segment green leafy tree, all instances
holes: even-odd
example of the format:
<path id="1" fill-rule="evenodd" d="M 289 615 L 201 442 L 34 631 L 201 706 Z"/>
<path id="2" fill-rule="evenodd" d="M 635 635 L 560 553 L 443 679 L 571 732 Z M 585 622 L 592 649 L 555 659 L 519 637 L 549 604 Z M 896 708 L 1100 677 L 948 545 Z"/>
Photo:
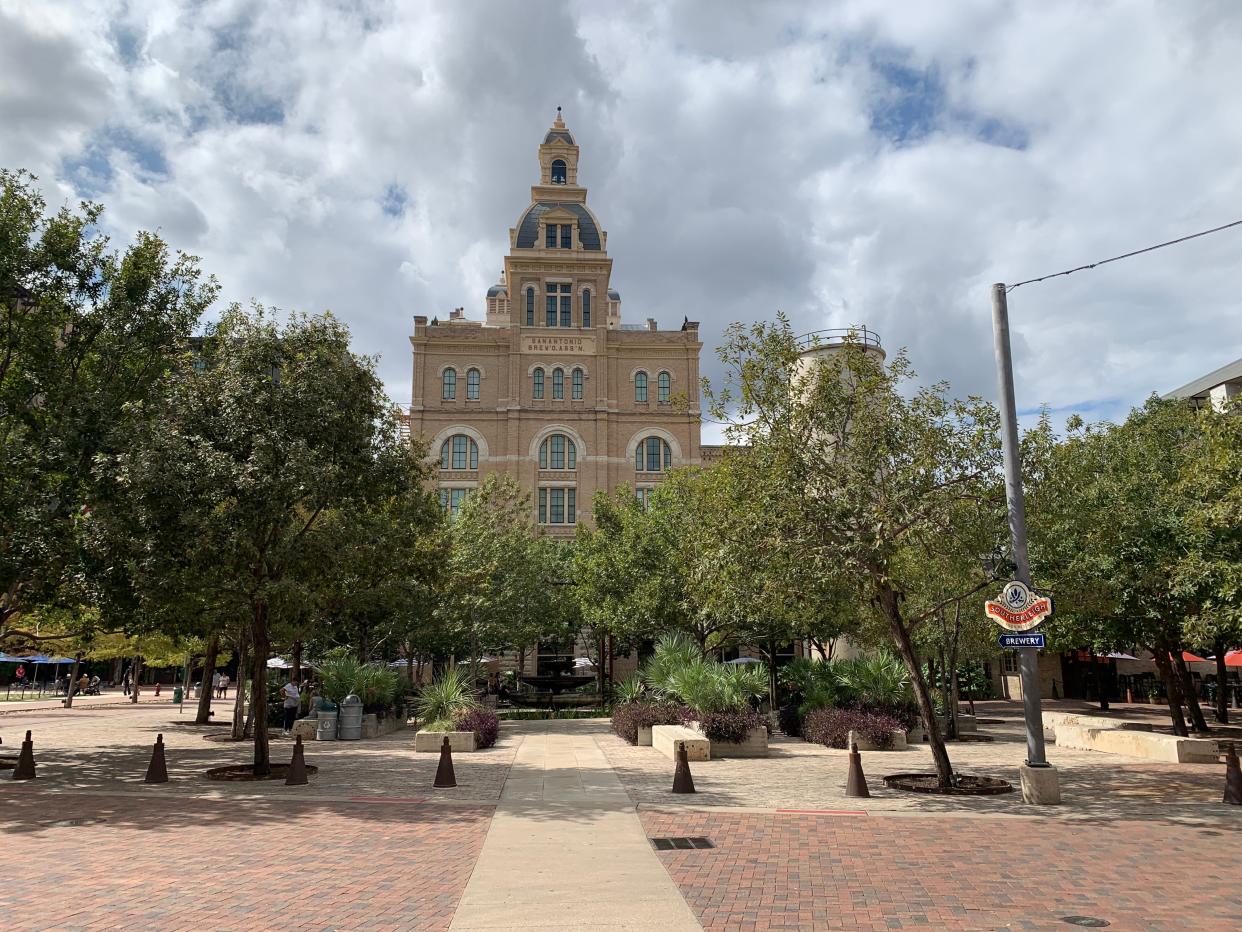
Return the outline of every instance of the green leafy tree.
<path id="1" fill-rule="evenodd" d="M 804 357 L 786 321 L 775 325 L 733 326 L 720 353 L 729 377 L 711 407 L 720 419 L 732 413 L 742 424 L 730 429 L 731 438 L 746 448 L 735 457 L 739 478 L 790 553 L 812 571 L 847 578 L 862 599 L 874 605 L 906 667 L 928 733 L 940 785 L 950 786 L 954 776 L 915 645 L 916 631 L 944 607 L 981 589 L 989 582 L 983 569 L 935 603 L 920 598 L 924 567 L 975 547 L 967 504 L 988 500 L 999 487 L 998 419 L 993 408 L 978 398 L 952 399 L 942 384 L 911 391 L 912 371 L 903 353 L 887 364 L 853 341 L 820 358 Z"/>
<path id="2" fill-rule="evenodd" d="M 145 618 L 178 620 L 188 606 L 201 605 L 245 621 L 242 647 L 251 659 L 252 706 L 267 697 L 267 662 L 276 638 L 287 643 L 308 589 L 322 590 L 343 568 L 338 559 L 306 560 L 319 522 L 336 511 L 357 513 L 411 493 L 423 476 L 411 447 L 400 440 L 372 360 L 351 353 L 348 330 L 330 315 L 292 315 L 282 323 L 258 307 L 250 312 L 234 305 L 164 381 L 129 447 L 109 467 L 118 476 L 100 520 L 106 543 L 125 562 Z M 261 708 L 254 716 L 254 767 L 257 775 L 270 772 L 266 716 Z"/>
<path id="3" fill-rule="evenodd" d="M 93 601 L 88 592 L 94 567 L 83 566 L 82 529 L 108 488 L 97 462 L 123 449 L 135 425 L 143 420 L 154 385 L 171 369 L 200 316 L 216 297 L 216 282 L 202 275 L 195 257 L 172 253 L 158 236 L 141 232 L 124 252 L 113 251 L 98 227 L 103 208 L 90 203 L 49 213 L 29 174 L 0 170 L 0 649 L 84 633 L 72 625 L 48 635 L 21 623 L 21 614 L 42 603 L 75 604 Z M 123 621 L 106 613 L 76 614 L 73 620 L 117 627 Z"/>

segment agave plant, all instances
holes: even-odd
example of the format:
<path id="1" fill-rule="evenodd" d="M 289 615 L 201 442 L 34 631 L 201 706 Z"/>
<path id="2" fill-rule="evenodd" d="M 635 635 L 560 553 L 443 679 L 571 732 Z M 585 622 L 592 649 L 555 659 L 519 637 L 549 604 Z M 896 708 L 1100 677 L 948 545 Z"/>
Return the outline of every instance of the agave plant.
<path id="1" fill-rule="evenodd" d="M 468 712 L 478 706 L 470 686 L 467 667 L 456 667 L 444 672 L 439 679 L 424 687 L 415 704 L 416 713 L 420 720 L 431 723 L 452 722 L 461 714 Z"/>
<path id="2" fill-rule="evenodd" d="M 619 705 L 641 701 L 647 697 L 647 690 L 640 676 L 636 675 L 629 679 L 616 685 L 614 689 L 615 702 Z"/>

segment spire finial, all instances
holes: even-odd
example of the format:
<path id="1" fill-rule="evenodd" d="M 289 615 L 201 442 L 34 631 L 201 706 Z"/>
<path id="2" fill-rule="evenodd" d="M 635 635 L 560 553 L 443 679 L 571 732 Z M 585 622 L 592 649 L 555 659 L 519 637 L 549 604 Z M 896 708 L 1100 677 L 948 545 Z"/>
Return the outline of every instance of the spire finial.
<path id="1" fill-rule="evenodd" d="M 565 125 L 562 118 L 562 108 L 557 105 L 556 112 L 556 118 L 554 123 L 554 127 L 560 129 L 564 128 Z"/>

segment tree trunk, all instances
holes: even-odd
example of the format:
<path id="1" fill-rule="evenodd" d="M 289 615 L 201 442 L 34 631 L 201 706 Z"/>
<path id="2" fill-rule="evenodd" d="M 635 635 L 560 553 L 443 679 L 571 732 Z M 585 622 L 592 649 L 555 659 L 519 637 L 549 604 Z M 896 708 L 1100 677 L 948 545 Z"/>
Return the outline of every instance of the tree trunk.
<path id="1" fill-rule="evenodd" d="M 1165 684 L 1167 703 L 1169 708 L 1174 734 L 1183 737 L 1187 737 L 1189 733 L 1181 710 L 1182 700 L 1180 682 L 1173 669 L 1169 651 L 1166 646 L 1158 646 L 1152 650 L 1154 661 Z"/>
<path id="2" fill-rule="evenodd" d="M 1110 708 L 1107 693 L 1107 687 L 1103 673 L 1101 671 L 1101 665 L 1093 655 L 1093 669 L 1095 676 L 1099 707 L 1101 711 L 1109 711 Z"/>
<path id="3" fill-rule="evenodd" d="M 82 654 L 80 652 L 75 654 L 70 681 L 68 686 L 64 703 L 66 708 L 71 708 L 74 696 L 76 691 Z"/>
<path id="4" fill-rule="evenodd" d="M 1180 650 L 1174 653 L 1174 664 L 1181 683 L 1186 704 L 1190 713 L 1191 725 L 1196 732 L 1207 733 L 1208 727 L 1200 705 L 1190 672 Z"/>
<path id="5" fill-rule="evenodd" d="M 878 594 L 881 607 L 889 623 L 891 632 L 910 675 L 912 685 L 928 737 L 938 777 L 938 783 L 941 788 L 950 788 L 953 784 L 953 770 L 935 714 L 927 683 L 913 648 L 909 633 L 902 618 L 896 592 L 886 585 L 880 585 Z"/>
<path id="6" fill-rule="evenodd" d="M 210 720 L 210 708 L 212 699 L 213 687 L 212 678 L 215 672 L 219 651 L 219 634 L 213 634 L 208 642 L 200 685 L 196 718 L 196 724 L 208 724 Z"/>
<path id="7" fill-rule="evenodd" d="M 245 737 L 244 729 L 248 672 L 247 667 L 248 660 L 247 641 L 244 629 L 239 636 L 237 674 L 238 680 L 233 712 L 231 735 L 234 740 L 241 740 Z"/>
<path id="8" fill-rule="evenodd" d="M 142 660 L 141 655 L 135 655 L 131 666 L 132 674 L 133 689 L 130 699 L 131 703 L 137 704 L 139 697 L 139 677 L 142 671 Z"/>
<path id="9" fill-rule="evenodd" d="M 270 633 L 268 627 L 268 605 L 264 602 L 257 602 L 252 605 L 251 623 L 253 668 L 251 698 L 251 713 L 254 723 L 254 750 L 253 767 L 255 776 L 267 776 L 270 772 L 270 750 L 268 740 L 266 662 L 270 654 Z"/>
<path id="10" fill-rule="evenodd" d="M 301 683 L 302 654 L 303 654 L 303 643 L 300 639 L 294 641 L 292 645 L 292 663 L 291 674 L 293 682 L 299 684 Z"/>
<path id="11" fill-rule="evenodd" d="M 1223 638 L 1217 637 L 1214 642 L 1217 686 L 1215 700 L 1215 718 L 1218 724 L 1229 724 L 1228 707 L 1228 669 L 1226 665 L 1225 658 L 1227 647 Z"/>
<path id="12" fill-rule="evenodd" d="M 946 701 L 950 733 L 955 738 L 959 737 L 959 703 L 960 699 L 957 672 L 960 638 L 960 625 L 961 601 L 956 604 L 953 633 L 951 641 L 951 646 L 946 673 L 947 677 L 947 696 Z"/>
<path id="13" fill-rule="evenodd" d="M 191 677 L 193 657 L 192 653 L 187 653 L 183 675 L 182 684 L 182 693 L 183 701 L 188 696 L 189 692 Z"/>
<path id="14" fill-rule="evenodd" d="M 768 641 L 768 656 L 769 702 L 769 711 L 774 713 L 777 709 L 776 687 L 777 683 L 776 668 L 776 642 L 774 637 L 769 636 Z"/>

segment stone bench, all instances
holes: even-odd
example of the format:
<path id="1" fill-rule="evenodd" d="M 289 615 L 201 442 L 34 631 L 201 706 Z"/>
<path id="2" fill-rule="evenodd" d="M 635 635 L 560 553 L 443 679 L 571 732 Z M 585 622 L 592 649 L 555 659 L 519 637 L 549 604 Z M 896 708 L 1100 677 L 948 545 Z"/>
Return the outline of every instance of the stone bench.
<path id="1" fill-rule="evenodd" d="M 689 761 L 706 761 L 710 759 L 710 741 L 699 733 L 687 727 L 679 725 L 658 725 L 652 727 L 652 748 L 675 760 L 678 743 L 684 743 Z"/>
<path id="2" fill-rule="evenodd" d="M 741 757 L 768 757 L 768 733 L 766 727 L 760 726 L 750 729 L 746 739 L 741 742 L 732 742 L 712 741 L 702 734 L 700 724 L 692 721 L 688 726 L 695 731 L 697 736 L 709 741 L 708 758 Z"/>
<path id="3" fill-rule="evenodd" d="M 1215 740 L 1202 738 L 1187 738 L 1114 726 L 1110 727 L 1088 727 L 1081 725 L 1059 724 L 1054 727 L 1057 748 L 1098 751 L 1167 762 L 1184 763 L 1214 763 L 1219 759 Z"/>

